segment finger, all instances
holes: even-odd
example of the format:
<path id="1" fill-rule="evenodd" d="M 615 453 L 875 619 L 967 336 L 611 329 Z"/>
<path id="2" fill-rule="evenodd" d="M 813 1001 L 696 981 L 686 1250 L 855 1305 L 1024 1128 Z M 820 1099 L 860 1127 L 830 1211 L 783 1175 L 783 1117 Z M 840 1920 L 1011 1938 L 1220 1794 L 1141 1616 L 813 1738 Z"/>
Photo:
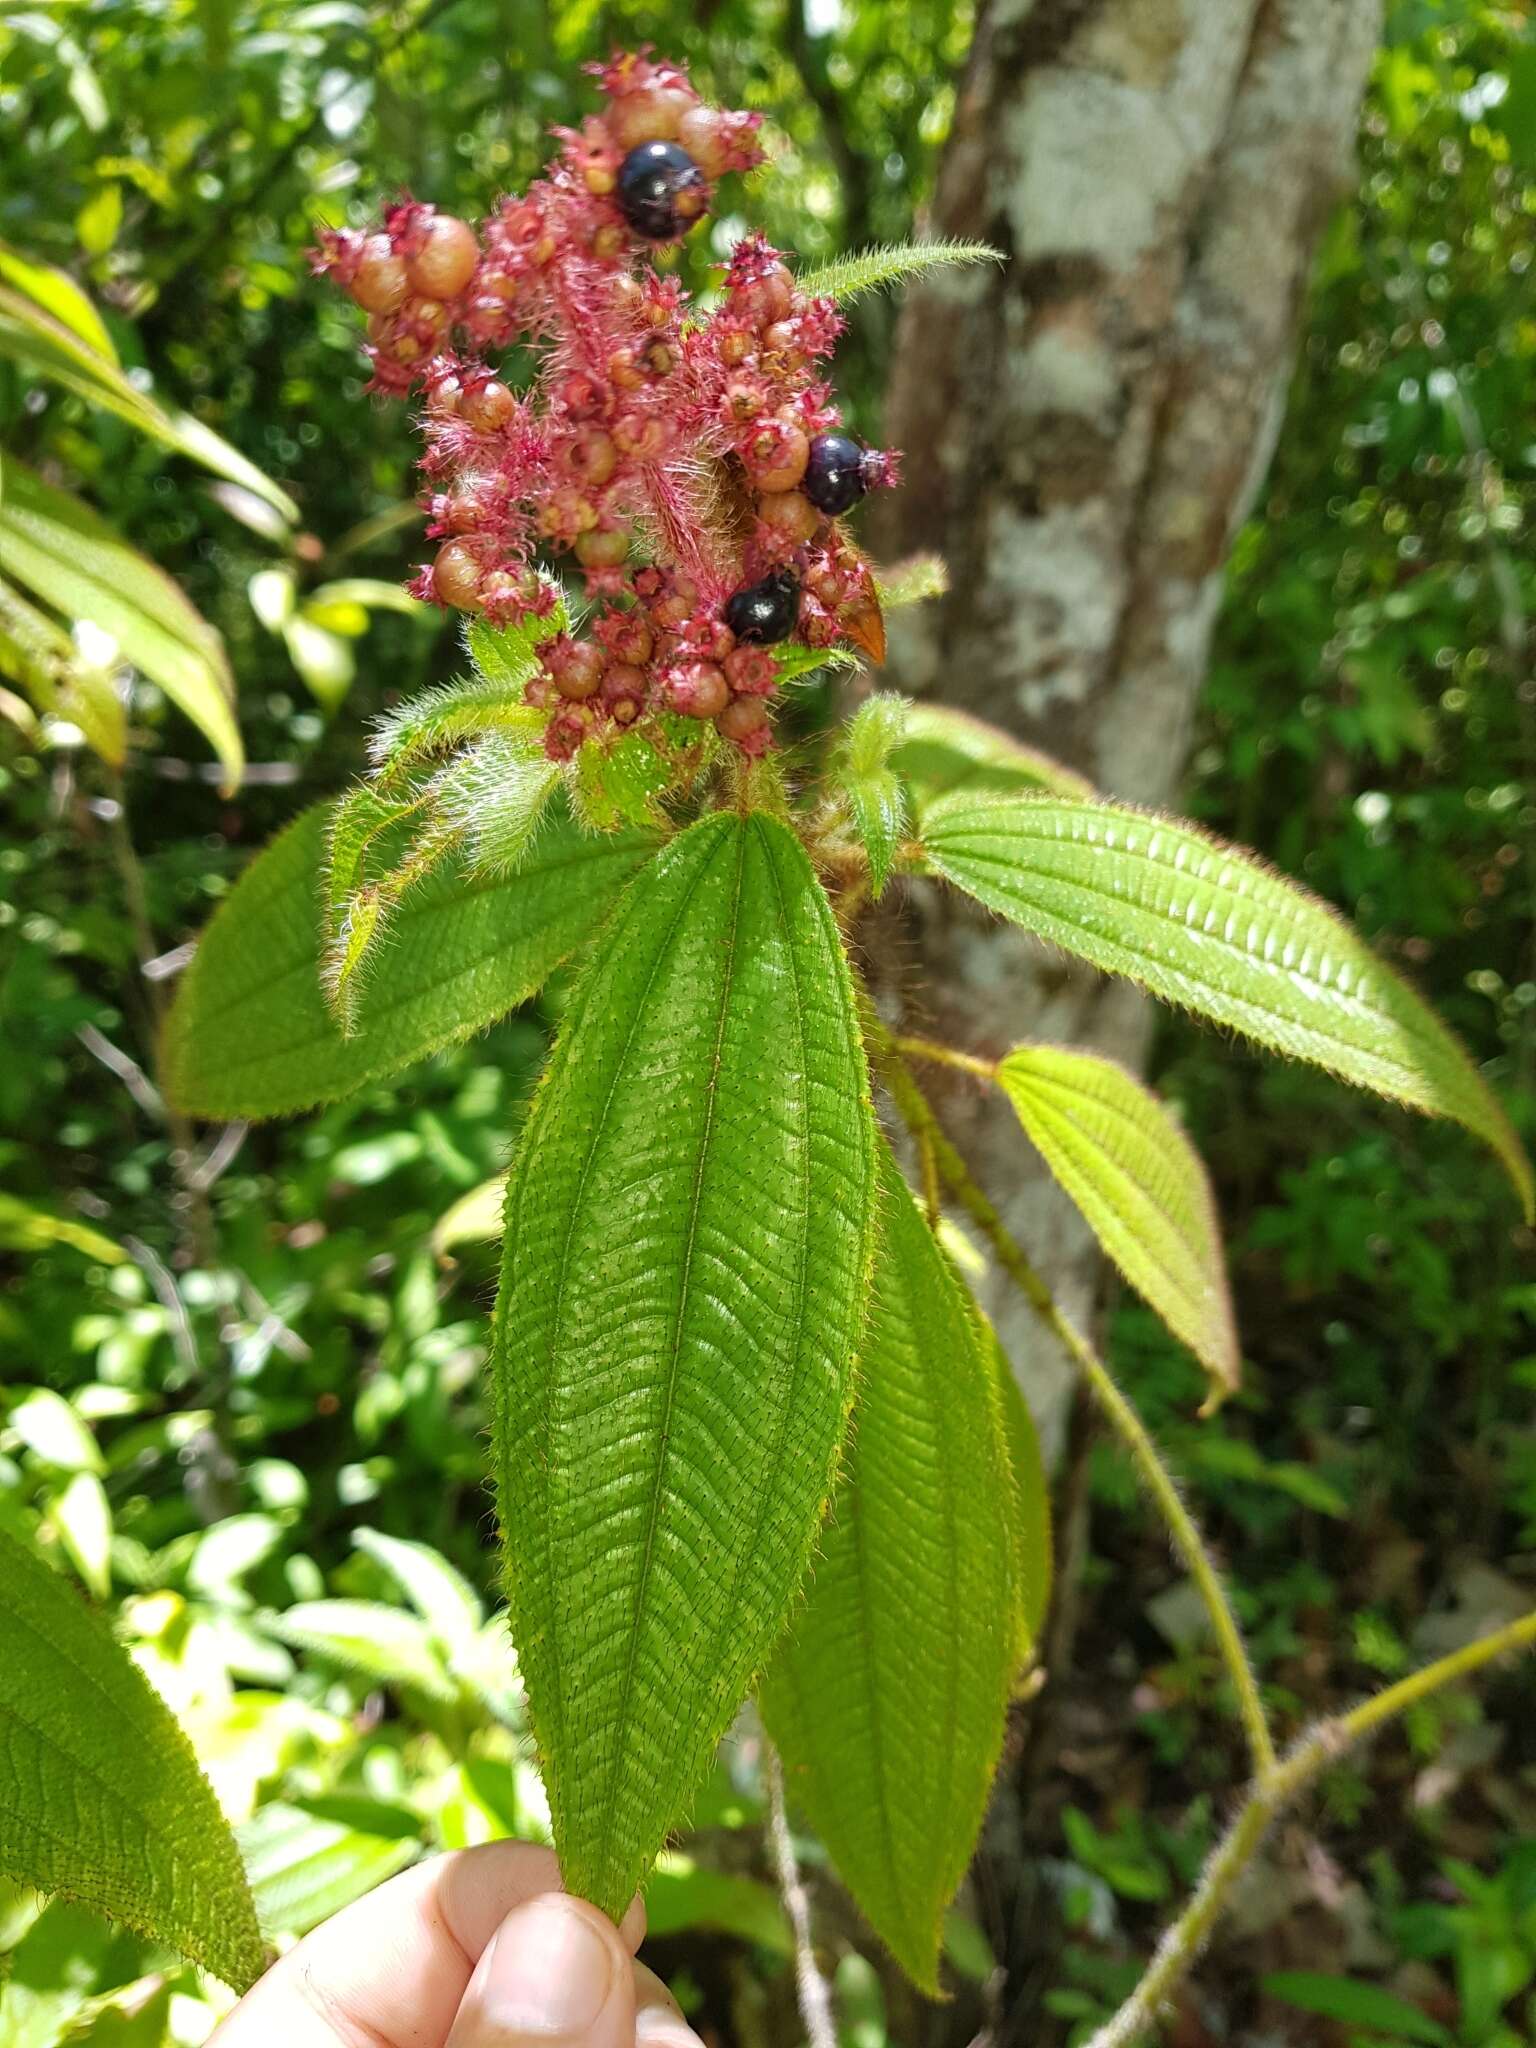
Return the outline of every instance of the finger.
<path id="1" fill-rule="evenodd" d="M 552 1892 L 514 1909 L 496 1932 L 476 1968 L 448 2038 L 447 2048 L 633 2048 L 635 2024 L 634 1974 L 630 1954 L 611 1922 L 588 1902 Z"/>
<path id="2" fill-rule="evenodd" d="M 407 1871 L 314 1930 L 254 1986 L 212 2039 L 214 2048 L 356 2048 L 441 2048 L 478 1960 L 510 1910 L 561 1885 L 554 1852 L 536 1845 L 502 1841 L 432 1859 Z M 623 1918 L 620 1937 L 629 1953 L 637 1947 L 644 1928 L 643 1909 L 636 1900 Z"/>
<path id="3" fill-rule="evenodd" d="M 635 2041 L 638 2048 L 704 2048 L 700 2038 L 689 2026 L 677 2002 L 662 1980 L 646 1966 L 637 1962 L 632 1967 L 635 2002 Z"/>

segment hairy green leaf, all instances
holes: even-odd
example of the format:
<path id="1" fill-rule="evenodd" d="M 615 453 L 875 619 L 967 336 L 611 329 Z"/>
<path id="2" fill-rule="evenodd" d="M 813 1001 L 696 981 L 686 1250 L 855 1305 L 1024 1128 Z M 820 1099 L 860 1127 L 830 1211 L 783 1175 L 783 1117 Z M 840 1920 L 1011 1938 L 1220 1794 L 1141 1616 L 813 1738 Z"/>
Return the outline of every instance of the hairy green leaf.
<path id="1" fill-rule="evenodd" d="M 494 729 L 533 732 L 543 729 L 545 716 L 523 702 L 522 682 L 492 681 L 478 675 L 419 694 L 379 720 L 369 744 L 369 756 L 376 770 L 398 771 L 451 750 L 466 739 Z"/>
<path id="2" fill-rule="evenodd" d="M 881 1232 L 850 1447 L 805 1600 L 759 1690 L 764 1720 L 785 1761 L 786 1780 L 872 1926 L 921 1988 L 935 1991 L 944 1912 L 969 1863 L 1001 1747 L 1019 1641 L 1001 1620 L 1017 1608 L 1018 1520 L 996 1372 L 977 1319 L 883 1145 L 880 1172 Z"/>
<path id="3" fill-rule="evenodd" d="M 934 870 L 996 911 L 1049 942 L 1287 1055 L 1312 1061 L 1353 1083 L 1431 1114 L 1454 1119 L 1489 1142 L 1506 1167 L 1530 1216 L 1535 1192 L 1529 1163 L 1502 1109 L 1458 1042 L 1415 993 L 1328 906 L 1247 854 L 1184 823 L 1122 806 L 1049 797 L 1003 797 L 955 793 L 933 806 L 924 823 L 924 844 Z"/>
<path id="4" fill-rule="evenodd" d="M 1020 1627 L 1020 1661 L 1033 1654 L 1049 1609 L 1054 1573 L 1054 1546 L 1051 1522 L 1051 1492 L 1034 1420 L 1011 1365 L 989 1321 L 982 1316 L 986 1342 L 999 1387 L 1005 1443 L 1013 1479 L 1018 1516 L 1015 1533 L 1018 1549 L 1017 1592 Z"/>
<path id="5" fill-rule="evenodd" d="M 931 553 L 918 553 L 881 569 L 876 579 L 879 598 L 883 611 L 889 612 L 944 595 L 949 589 L 948 567 L 942 557 Z"/>
<path id="6" fill-rule="evenodd" d="M 487 682 L 505 687 L 522 686 L 534 672 L 538 664 L 537 651 L 542 642 L 568 629 L 569 616 L 563 595 L 558 594 L 559 585 L 553 585 L 557 599 L 546 614 L 529 613 L 509 624 L 497 626 L 482 618 L 471 618 L 464 627 L 464 643 L 473 665 Z"/>
<path id="7" fill-rule="evenodd" d="M 909 700 L 894 693 L 878 693 L 866 699 L 847 724 L 832 769 L 832 781 L 845 798 L 852 824 L 868 856 L 873 896 L 880 897 L 909 822 L 905 786 L 887 765 L 904 729 Z"/>
<path id="8" fill-rule="evenodd" d="M 799 291 L 808 296 L 823 296 L 846 302 L 875 290 L 894 287 L 938 268 L 1004 262 L 1003 253 L 980 241 L 947 240 L 922 243 L 877 246 L 852 255 L 836 258 L 800 274 L 796 280 Z"/>
<path id="9" fill-rule="evenodd" d="M 567 1885 L 618 1915 L 683 1809 L 751 1679 L 779 1633 L 814 1540 L 844 1429 L 869 1262 L 874 1144 L 867 1080 L 847 967 L 830 906 L 792 832 L 770 816 L 715 813 L 689 828 L 632 885 L 575 994 L 511 1172 L 492 1351 L 493 1443 L 513 1634 L 525 1676 Z"/>
<path id="10" fill-rule="evenodd" d="M 551 822 L 526 866 L 514 877 L 470 881 L 450 863 L 423 883 L 401 905 L 358 1005 L 354 1032 L 346 1038 L 327 1010 L 319 981 L 324 926 L 321 892 L 330 806 L 309 810 L 250 865 L 211 923 L 183 982 L 166 1028 L 166 1084 L 183 1109 L 207 1117 L 284 1115 L 338 1097 L 481 1029 L 536 992 L 555 967 L 587 940 L 654 841 L 636 833 L 593 841 L 564 818 Z"/>
<path id="11" fill-rule="evenodd" d="M 1113 1060 L 1040 1043 L 1015 1046 L 997 1067 L 997 1079 L 1051 1172 L 1077 1206 L 1111 1261 L 1198 1358 L 1214 1382 L 1213 1400 L 1235 1389 L 1240 1379 L 1240 1358 L 1215 1206 L 1204 1165 L 1179 1123 L 1153 1094 Z"/>
<path id="12" fill-rule="evenodd" d="M 432 787 L 433 808 L 447 830 L 464 841 L 467 865 L 476 873 L 504 875 L 516 872 L 527 861 L 562 773 L 534 738 L 514 733 L 493 733 L 478 740 L 441 770 Z"/>
<path id="13" fill-rule="evenodd" d="M 114 639 L 123 656 L 142 670 L 205 734 L 224 767 L 229 788 L 238 783 L 244 757 L 233 710 L 233 683 L 218 635 L 160 570 L 128 546 L 82 502 L 46 483 L 12 459 L 6 459 L 0 501 L 0 567 L 70 618 L 89 622 Z"/>
<path id="14" fill-rule="evenodd" d="M 893 762 L 907 777 L 921 806 L 950 791 L 1046 789 L 1063 796 L 1091 798 L 1094 792 L 1085 778 L 1043 753 L 1013 738 L 1004 730 L 958 710 L 928 702 L 914 702 L 909 710 L 903 742 Z"/>
<path id="15" fill-rule="evenodd" d="M 185 1739 L 171 1715 L 101 1620 L 25 1546 L 0 1531 L 0 1864 L 0 1874 L 45 1891 L 60 1890 L 154 1939 L 163 1940 L 242 1989 L 262 1968 L 262 1945 L 233 1840 Z"/>

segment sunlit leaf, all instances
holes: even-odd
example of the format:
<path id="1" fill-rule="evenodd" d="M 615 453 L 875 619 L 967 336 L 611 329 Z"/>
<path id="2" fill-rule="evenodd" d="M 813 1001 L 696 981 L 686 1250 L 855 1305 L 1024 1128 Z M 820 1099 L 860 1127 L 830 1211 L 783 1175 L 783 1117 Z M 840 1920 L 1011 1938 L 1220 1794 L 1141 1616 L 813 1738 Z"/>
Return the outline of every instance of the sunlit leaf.
<path id="1" fill-rule="evenodd" d="M 1121 806 L 1048 797 L 1002 797 L 956 793 L 935 804 L 923 823 L 924 844 L 933 869 L 999 913 L 1051 943 L 1289 1056 L 1309 1060 L 1358 1085 L 1431 1114 L 1451 1118 L 1486 1140 L 1503 1161 L 1529 1215 L 1534 1201 L 1531 1167 L 1503 1111 L 1458 1042 L 1414 992 L 1330 908 L 1253 857 L 1184 823 Z"/>
<path id="2" fill-rule="evenodd" d="M 392 1685 L 444 1704 L 453 1702 L 457 1691 L 426 1623 L 396 1607 L 365 1600 L 324 1599 L 301 1602 L 263 1618 L 266 1631 L 288 1646 L 311 1654 L 369 1685 Z"/>
<path id="3" fill-rule="evenodd" d="M 9 459 L 5 462 L 0 512 L 0 567 L 71 618 L 88 621 L 116 641 L 123 655 L 163 689 L 207 737 L 224 766 L 229 786 L 237 784 L 244 756 L 233 711 L 233 684 L 220 639 L 168 578 L 128 546 L 86 506 Z"/>
<path id="4" fill-rule="evenodd" d="M 1240 1358 L 1214 1200 L 1203 1163 L 1182 1128 L 1150 1091 L 1112 1060 L 1064 1048 L 1028 1043 L 1014 1048 L 999 1064 L 996 1077 L 1025 1130 L 1113 1263 L 1198 1358 L 1212 1378 L 1216 1397 L 1234 1390 L 1240 1378 Z"/>
<path id="5" fill-rule="evenodd" d="M 1094 790 L 1084 777 L 1036 749 L 1019 742 L 1001 728 L 941 704 L 918 700 L 910 706 L 903 741 L 893 761 L 910 782 L 920 807 L 951 790 L 1050 790 L 1060 795 L 1091 797 Z"/>
<path id="6" fill-rule="evenodd" d="M 365 1803 L 314 1802 L 319 1811 L 273 1800 L 236 1830 L 262 1929 L 269 1936 L 305 1933 L 404 1868 L 420 1854 L 421 1844 L 414 1820 L 406 1816 L 393 1831 L 381 1832 L 382 1815 L 371 1829 L 356 1824 L 358 1819 L 374 1817 Z"/>
<path id="7" fill-rule="evenodd" d="M 656 1855 L 782 1625 L 816 1532 L 844 1428 L 867 1274 L 874 1136 L 849 975 L 831 908 L 796 837 L 773 817 L 716 812 L 685 831 L 630 886 L 575 994 L 520 1144 L 508 1187 L 501 1284 L 492 1334 L 493 1444 L 510 1607 L 567 1884 L 618 1914 Z"/>
<path id="8" fill-rule="evenodd" d="M 920 1987 L 936 1990 L 943 1917 L 972 1855 L 999 1754 L 1019 1643 L 1002 1618 L 1017 1609 L 1017 1523 L 998 1383 L 980 1324 L 882 1145 L 879 1246 L 850 1445 L 805 1598 L 759 1689 L 764 1722 L 783 1755 L 789 1796 L 804 1810 L 869 1922 Z"/>
<path id="9" fill-rule="evenodd" d="M 152 1938 L 166 1941 L 241 1989 L 260 1971 L 263 1951 L 234 1844 L 182 1732 L 146 1680 L 75 1590 L 10 1536 L 0 1532 L 0 1853 L 0 1874 L 45 1891 L 59 1890 Z"/>

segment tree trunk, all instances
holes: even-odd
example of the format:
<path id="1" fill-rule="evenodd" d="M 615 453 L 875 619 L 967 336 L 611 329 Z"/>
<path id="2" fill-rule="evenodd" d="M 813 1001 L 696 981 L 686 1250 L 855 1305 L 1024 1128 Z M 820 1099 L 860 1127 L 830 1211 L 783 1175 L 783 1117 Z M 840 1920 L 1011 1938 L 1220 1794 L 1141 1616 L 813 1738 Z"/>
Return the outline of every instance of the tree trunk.
<path id="1" fill-rule="evenodd" d="M 892 680 L 998 722 L 1088 774 L 1109 795 L 1155 806 L 1175 799 L 1230 545 L 1262 479 L 1282 415 L 1298 317 L 1319 232 L 1348 181 L 1357 108 L 1380 24 L 1376 0 L 994 0 L 983 10 L 933 208 L 933 234 L 985 238 L 1007 256 L 997 269 L 947 273 L 911 294 L 904 311 L 887 411 L 888 440 L 905 451 L 906 487 L 882 502 L 873 538 L 882 559 L 932 548 L 950 565 L 948 598 L 892 621 Z M 1092 1046 L 1140 1066 L 1150 1021 L 1139 996 L 984 920 L 956 898 L 919 889 L 908 906 L 907 946 L 872 944 L 889 982 L 917 945 L 916 997 L 886 987 L 914 1025 L 992 1053 L 1025 1036 Z M 942 1105 L 958 1140 L 1071 1313 L 1091 1320 L 1101 1273 L 1085 1229 L 1037 1170 L 1011 1117 L 959 1084 Z M 988 1300 L 1052 1445 L 1060 1439 L 1064 1370 L 1034 1338 L 1026 1315 L 996 1286 Z"/>

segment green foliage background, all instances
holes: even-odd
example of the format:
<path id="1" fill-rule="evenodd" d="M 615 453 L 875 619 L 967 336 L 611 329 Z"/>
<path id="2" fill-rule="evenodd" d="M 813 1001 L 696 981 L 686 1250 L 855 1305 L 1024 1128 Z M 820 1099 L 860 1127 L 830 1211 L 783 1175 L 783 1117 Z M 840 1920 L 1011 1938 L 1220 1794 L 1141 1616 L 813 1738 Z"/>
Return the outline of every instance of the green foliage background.
<path id="1" fill-rule="evenodd" d="M 113 421 L 0 368 L 3 447 L 81 494 L 176 579 L 226 637 L 253 774 L 228 801 L 194 731 L 141 686 L 125 800 L 146 894 L 137 931 L 114 788 L 85 753 L 0 726 L 0 1519 L 108 1601 L 120 1633 L 177 1711 L 241 1830 L 268 1928 L 299 1929 L 426 1847 L 542 1830 L 543 1805 L 491 1613 L 479 1382 L 495 1247 L 443 1220 L 504 1165 L 561 997 L 314 1118 L 250 1131 L 202 1194 L 179 1187 L 169 1154 L 186 1141 L 100 1053 L 148 1061 L 154 994 L 135 961 L 185 942 L 271 832 L 358 771 L 370 718 L 458 666 L 451 628 L 355 599 L 316 616 L 355 660 L 351 684 L 262 623 L 275 571 L 304 599 L 342 577 L 397 580 L 412 557 L 411 440 L 402 412 L 365 402 L 352 322 L 304 268 L 315 217 L 352 218 L 401 185 L 469 214 L 531 173 L 583 60 L 651 36 L 730 103 L 762 106 L 784 139 L 751 204 L 774 238 L 812 258 L 909 232 L 929 184 L 971 24 L 965 7 L 879 4 L 789 16 L 771 3 L 661 9 L 452 0 L 407 6 L 112 0 L 0 15 L 0 239 L 72 270 L 102 304 L 122 358 L 287 486 L 303 509 L 294 529 Z M 1362 124 L 1360 189 L 1326 237 L 1286 426 L 1255 516 L 1238 540 L 1186 807 L 1337 903 L 1414 980 L 1493 1072 L 1528 1141 L 1536 1115 L 1531 511 L 1536 507 L 1536 33 L 1525 11 L 1398 0 Z M 1155 1067 L 1212 1166 L 1233 1256 L 1247 1388 L 1216 1421 L 1195 1423 L 1199 1372 L 1133 1303 L 1116 1314 L 1113 1353 L 1231 1565 L 1271 1696 L 1316 1712 L 1531 1601 L 1536 1534 L 1536 1267 L 1495 1169 L 1466 1140 L 1169 1021 Z M 1352 1874 L 1331 1911 L 1307 1885 L 1241 1928 L 1211 1964 L 1234 2025 L 1317 2039 L 1262 1973 L 1328 1968 L 1443 2001 L 1462 2041 L 1517 2042 L 1536 2030 L 1536 1696 L 1529 1673 L 1497 1680 L 1490 1705 L 1429 1708 L 1374 1759 L 1334 1774 L 1321 1826 Z M 1063 2042 L 1112 1997 L 1205 1847 L 1238 1763 L 1209 1659 L 1119 1460 L 1099 1450 L 1077 1668 L 1060 1686 L 1065 1755 L 1027 1817 L 1042 1873 L 1028 2037 Z M 751 1729 L 737 1736 L 650 1901 L 659 1958 L 705 2021 L 740 2041 L 797 2040 L 784 1931 L 753 1830 L 760 1794 Z M 200 2039 L 201 1980 L 76 1909 L 3 1899 L 7 2041 L 112 2038 L 106 2006 L 152 1974 L 133 2040 Z M 997 1921 L 982 1884 L 949 1939 L 963 1997 L 920 2016 L 827 1885 L 818 1890 L 851 2040 L 967 2038 Z M 863 301 L 842 364 L 855 418 L 873 426 L 892 333 L 889 308 Z"/>

